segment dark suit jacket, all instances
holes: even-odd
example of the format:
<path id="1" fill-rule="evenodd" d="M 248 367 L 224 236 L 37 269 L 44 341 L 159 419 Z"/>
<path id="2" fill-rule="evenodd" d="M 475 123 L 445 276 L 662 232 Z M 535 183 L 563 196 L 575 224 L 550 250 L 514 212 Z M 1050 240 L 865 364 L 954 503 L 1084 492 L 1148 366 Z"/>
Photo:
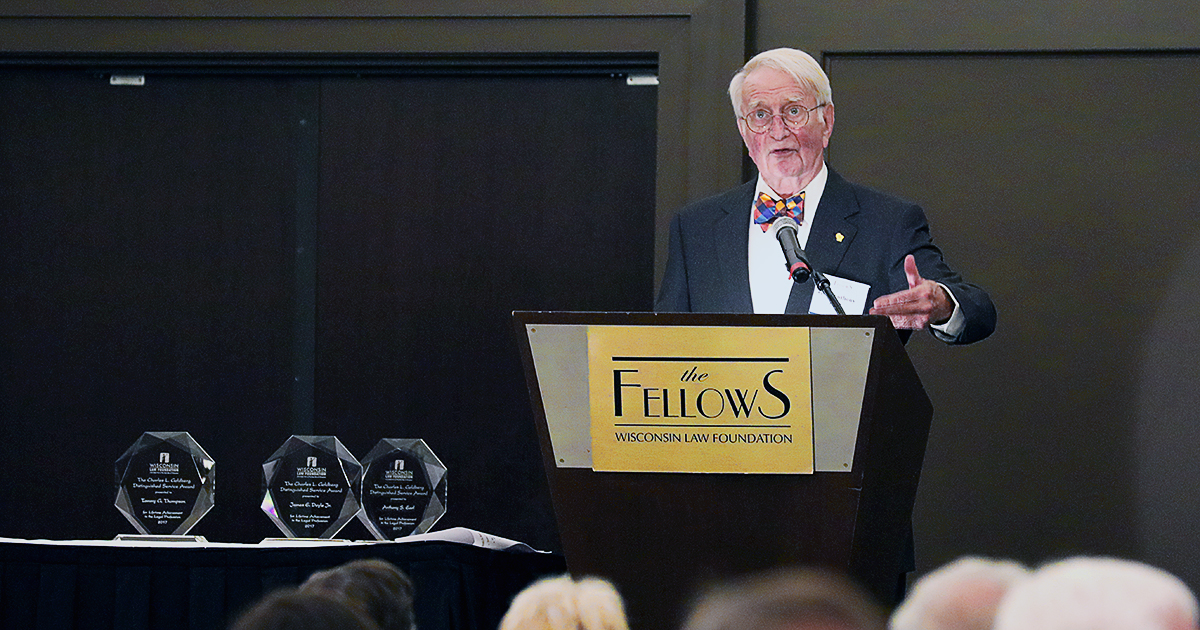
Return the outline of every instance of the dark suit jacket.
<path id="1" fill-rule="evenodd" d="M 805 250 L 812 266 L 823 273 L 871 285 L 866 304 L 881 296 L 909 288 L 902 264 L 907 254 L 913 254 L 922 277 L 942 283 L 952 291 L 965 317 L 965 329 L 953 343 L 970 343 L 985 338 L 995 330 L 996 311 L 988 294 L 976 285 L 967 283 L 944 262 L 941 251 L 932 243 L 925 215 L 919 206 L 848 181 L 829 168 L 828 177 Z M 675 216 L 671 224 L 669 255 L 655 310 L 661 312 L 750 313 L 752 306 L 747 264 L 749 215 L 756 182 L 752 181 L 732 190 L 691 204 Z M 802 284 L 794 283 L 785 312 L 807 314 L 814 286 L 811 279 Z"/>

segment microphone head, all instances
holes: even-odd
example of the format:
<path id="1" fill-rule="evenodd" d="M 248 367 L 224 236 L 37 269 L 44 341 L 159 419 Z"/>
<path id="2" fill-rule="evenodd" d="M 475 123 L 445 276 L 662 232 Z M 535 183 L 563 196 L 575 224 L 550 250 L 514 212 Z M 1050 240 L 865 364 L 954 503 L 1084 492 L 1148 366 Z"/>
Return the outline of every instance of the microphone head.
<path id="1" fill-rule="evenodd" d="M 791 229 L 794 233 L 798 233 L 798 224 L 792 217 L 786 216 L 778 216 L 771 221 L 770 226 L 771 234 L 777 238 L 780 231 L 786 229 Z"/>
<path id="2" fill-rule="evenodd" d="M 783 249 L 789 274 L 795 282 L 803 283 L 810 277 L 811 273 L 804 251 L 799 246 L 797 241 L 798 233 L 798 225 L 794 218 L 787 216 L 779 216 L 772 220 L 770 227 L 771 234 L 779 241 Z"/>

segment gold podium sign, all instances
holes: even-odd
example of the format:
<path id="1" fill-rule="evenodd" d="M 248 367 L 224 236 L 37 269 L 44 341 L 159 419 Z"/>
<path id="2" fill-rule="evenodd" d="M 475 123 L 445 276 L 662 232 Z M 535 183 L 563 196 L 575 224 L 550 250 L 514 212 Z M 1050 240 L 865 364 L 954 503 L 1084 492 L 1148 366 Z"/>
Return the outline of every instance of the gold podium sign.
<path id="1" fill-rule="evenodd" d="M 798 474 L 813 473 L 813 439 L 809 329 L 780 327 L 678 327 L 588 326 L 589 397 L 591 416 L 592 468 L 601 471 L 715 473 L 771 473 Z"/>

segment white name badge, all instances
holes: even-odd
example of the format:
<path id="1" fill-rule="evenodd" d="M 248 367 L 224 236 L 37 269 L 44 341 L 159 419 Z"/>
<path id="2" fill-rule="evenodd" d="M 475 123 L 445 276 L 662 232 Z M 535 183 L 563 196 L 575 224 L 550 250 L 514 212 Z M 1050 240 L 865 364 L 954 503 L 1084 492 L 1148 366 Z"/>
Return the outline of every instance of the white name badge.
<path id="1" fill-rule="evenodd" d="M 866 299 L 869 291 L 870 285 L 826 274 L 831 289 L 847 315 L 860 315 L 866 313 Z M 827 296 L 814 286 L 814 292 L 810 304 L 810 314 L 833 315 L 838 314 Z"/>

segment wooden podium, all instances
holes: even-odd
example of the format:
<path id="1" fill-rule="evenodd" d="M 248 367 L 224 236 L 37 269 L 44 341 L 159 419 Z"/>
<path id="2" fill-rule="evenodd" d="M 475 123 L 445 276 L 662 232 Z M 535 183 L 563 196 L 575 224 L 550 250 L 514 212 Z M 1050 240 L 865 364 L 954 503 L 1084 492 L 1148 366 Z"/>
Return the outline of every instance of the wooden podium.
<path id="1" fill-rule="evenodd" d="M 624 596 L 633 630 L 672 630 L 680 626 L 690 599 L 701 589 L 724 579 L 782 565 L 821 566 L 846 572 L 868 588 L 884 604 L 893 604 L 910 527 L 912 510 L 933 410 L 900 339 L 885 316 L 853 316 L 538 312 L 515 312 L 515 318 L 548 481 L 567 565 L 573 576 L 598 575 L 613 581 Z M 588 330 L 608 326 L 639 326 L 653 336 L 655 327 L 759 327 L 765 336 L 781 326 L 810 329 L 813 474 L 711 474 L 644 472 L 597 472 L 591 466 Z"/>

